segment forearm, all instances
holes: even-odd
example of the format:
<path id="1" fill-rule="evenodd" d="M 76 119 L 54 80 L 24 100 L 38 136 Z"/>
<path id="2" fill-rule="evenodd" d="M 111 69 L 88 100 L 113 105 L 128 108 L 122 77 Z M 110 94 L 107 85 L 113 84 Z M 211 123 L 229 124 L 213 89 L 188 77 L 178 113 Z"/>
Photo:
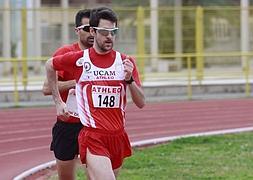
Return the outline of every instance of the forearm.
<path id="1" fill-rule="evenodd" d="M 58 81 L 58 88 L 60 92 L 63 91 L 65 91 L 75 87 L 76 83 L 76 81 L 74 80 L 71 80 L 67 81 Z"/>
<path id="2" fill-rule="evenodd" d="M 142 108 L 145 106 L 145 96 L 143 90 L 134 82 L 132 82 L 132 83 L 128 85 L 131 95 L 133 101 L 136 105 L 137 107 Z"/>
<path id="3" fill-rule="evenodd" d="M 123 61 L 124 70 L 124 74 L 125 78 L 124 79 L 128 86 L 130 91 L 133 102 L 135 103 L 137 107 L 142 108 L 145 106 L 145 98 L 144 93 L 141 87 L 138 86 L 135 82 L 133 78 L 134 65 L 132 61 L 128 58 L 130 57 L 128 55 Z M 137 73 L 136 76 L 138 75 Z"/>
<path id="4" fill-rule="evenodd" d="M 49 59 L 46 63 L 46 68 L 47 76 L 48 86 L 51 91 L 54 102 L 57 104 L 62 102 L 62 100 L 60 96 L 57 84 L 57 77 L 56 72 L 53 68 L 52 61 L 52 59 Z"/>
<path id="5" fill-rule="evenodd" d="M 68 90 L 75 87 L 76 81 L 74 80 L 71 80 L 67 81 L 58 81 L 57 84 L 58 84 L 58 88 L 60 92 Z M 42 90 L 44 95 L 52 95 L 52 92 L 50 88 L 49 87 L 48 82 L 46 79 L 43 86 L 43 90 Z"/>

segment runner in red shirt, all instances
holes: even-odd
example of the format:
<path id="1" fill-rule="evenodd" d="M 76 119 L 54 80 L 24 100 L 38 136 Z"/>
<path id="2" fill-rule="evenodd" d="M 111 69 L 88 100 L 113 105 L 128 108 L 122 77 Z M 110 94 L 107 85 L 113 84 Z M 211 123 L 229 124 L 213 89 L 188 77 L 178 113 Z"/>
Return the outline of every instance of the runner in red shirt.
<path id="1" fill-rule="evenodd" d="M 117 174 L 123 162 L 123 159 L 131 155 L 131 149 L 128 137 L 124 129 L 125 123 L 126 89 L 128 87 L 130 91 L 133 102 L 140 108 L 144 107 L 145 103 L 145 98 L 141 86 L 137 69 L 134 60 L 112 49 L 117 29 L 117 18 L 115 13 L 109 8 L 99 8 L 92 10 L 90 18 L 90 31 L 94 38 L 93 48 L 78 52 L 71 52 L 64 55 L 55 57 L 48 60 L 46 64 L 47 74 L 49 84 L 52 89 L 53 98 L 55 102 L 58 115 L 71 116 L 60 96 L 56 85 L 55 70 L 62 70 L 66 71 L 74 76 L 77 82 L 76 89 L 76 93 L 79 117 L 84 126 L 79 135 L 79 150 L 82 162 L 86 163 L 88 172 L 91 179 L 116 179 Z"/>
<path id="2" fill-rule="evenodd" d="M 58 71 L 58 85 L 61 97 L 64 102 L 66 102 L 68 109 L 73 115 L 67 118 L 63 116 L 57 116 L 57 121 L 54 126 L 52 130 L 52 140 L 50 150 L 54 152 L 57 164 L 58 175 L 59 179 L 69 179 L 67 180 L 75 179 L 75 164 L 77 156 L 79 152 L 78 141 L 78 137 L 79 133 L 83 126 L 78 116 L 75 112 L 77 111 L 77 107 L 75 93 L 75 85 L 76 83 L 72 74 L 65 71 Z M 81 10 L 76 14 L 75 21 L 76 26 L 75 30 L 78 37 L 78 41 L 70 45 L 66 45 L 60 48 L 55 52 L 53 56 L 63 55 L 69 52 L 77 52 L 88 48 L 92 46 L 94 38 L 90 35 L 89 28 L 90 28 L 89 24 L 90 10 Z M 43 86 L 43 91 L 44 95 L 51 95 L 51 91 L 46 80 Z"/>

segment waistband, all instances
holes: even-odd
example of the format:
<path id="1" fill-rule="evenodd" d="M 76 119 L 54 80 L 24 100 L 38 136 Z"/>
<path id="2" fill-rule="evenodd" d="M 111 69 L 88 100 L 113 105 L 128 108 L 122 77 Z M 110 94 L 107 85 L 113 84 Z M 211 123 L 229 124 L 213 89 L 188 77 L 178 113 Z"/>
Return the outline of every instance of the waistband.
<path id="1" fill-rule="evenodd" d="M 80 123 L 80 119 L 75 117 L 70 117 L 65 121 L 60 119 L 62 118 L 58 117 L 57 116 L 57 121 L 59 121 L 69 123 Z"/>
<path id="2" fill-rule="evenodd" d="M 125 129 L 123 128 L 115 130 L 112 131 L 112 130 L 99 129 L 95 128 L 88 127 L 84 126 L 84 131 L 88 131 L 92 132 L 99 133 L 107 135 L 116 135 L 121 134 L 125 132 Z"/>

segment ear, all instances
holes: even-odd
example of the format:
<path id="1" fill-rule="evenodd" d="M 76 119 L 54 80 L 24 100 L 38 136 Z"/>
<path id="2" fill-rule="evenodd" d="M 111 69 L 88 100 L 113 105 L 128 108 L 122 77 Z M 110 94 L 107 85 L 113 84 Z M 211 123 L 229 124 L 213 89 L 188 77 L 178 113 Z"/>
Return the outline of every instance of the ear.
<path id="1" fill-rule="evenodd" d="M 94 28 L 90 27 L 90 33 L 92 36 L 96 36 L 94 35 L 96 34 Z"/>
<path id="2" fill-rule="evenodd" d="M 76 28 L 74 29 L 76 34 L 78 35 L 79 30 L 80 29 Z"/>

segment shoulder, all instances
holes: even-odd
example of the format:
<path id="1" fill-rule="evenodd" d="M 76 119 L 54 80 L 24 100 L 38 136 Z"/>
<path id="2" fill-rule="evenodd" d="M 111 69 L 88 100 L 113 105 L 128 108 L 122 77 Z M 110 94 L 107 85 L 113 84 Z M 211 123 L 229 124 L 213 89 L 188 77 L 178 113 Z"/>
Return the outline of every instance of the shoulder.
<path id="1" fill-rule="evenodd" d="M 53 56 L 53 60 L 56 61 L 61 61 L 70 62 L 68 63 L 74 62 L 82 57 L 83 57 L 83 51 L 81 50 L 79 51 L 70 51 L 63 54 L 58 54 L 60 55 Z"/>
<path id="2" fill-rule="evenodd" d="M 135 65 L 135 58 L 131 56 L 121 53 L 120 52 L 121 58 L 122 60 L 126 59 L 128 57 L 130 61 L 132 61 Z"/>
<path id="3" fill-rule="evenodd" d="M 69 52 L 76 51 L 75 46 L 76 48 L 76 44 L 72 44 L 68 45 L 65 45 L 59 48 L 54 52 L 53 56 L 56 56 L 65 54 Z"/>
<path id="4" fill-rule="evenodd" d="M 64 56 L 68 57 L 72 57 L 73 59 L 78 58 L 84 57 L 83 56 L 83 52 L 85 51 L 81 50 L 79 51 L 70 51 L 64 54 Z"/>

